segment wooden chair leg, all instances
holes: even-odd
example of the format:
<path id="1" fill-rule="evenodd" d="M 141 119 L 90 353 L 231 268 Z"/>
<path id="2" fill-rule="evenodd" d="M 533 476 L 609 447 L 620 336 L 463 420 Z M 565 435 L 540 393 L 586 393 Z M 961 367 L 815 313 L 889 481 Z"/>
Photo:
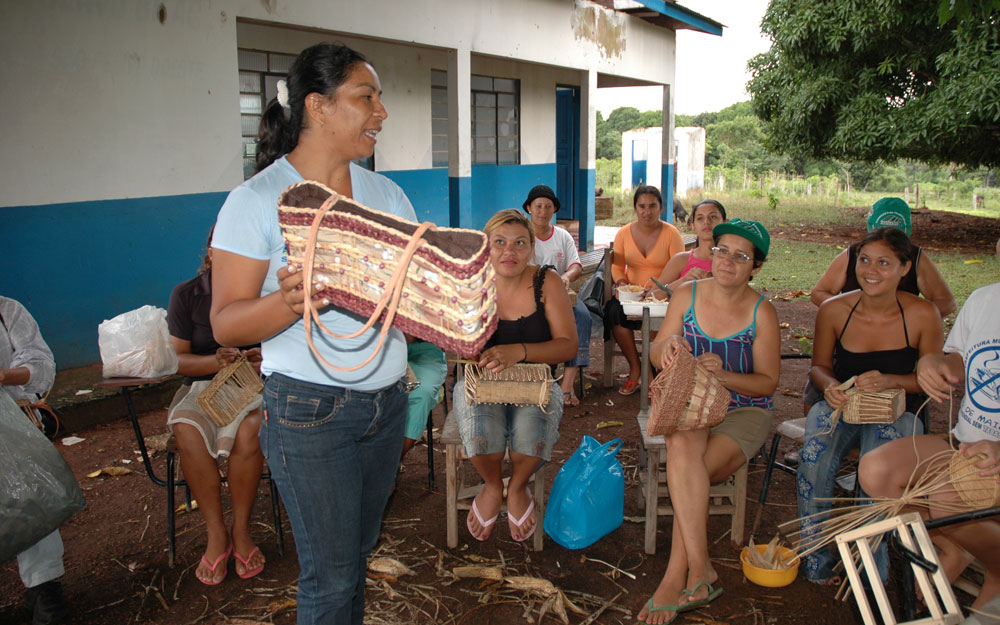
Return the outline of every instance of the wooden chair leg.
<path id="1" fill-rule="evenodd" d="M 737 471 L 734 475 L 733 498 L 734 512 L 732 516 L 731 529 L 731 539 L 735 545 L 742 547 L 745 524 L 747 493 L 748 463 L 744 463 Z"/>
<path id="2" fill-rule="evenodd" d="M 448 547 L 454 549 L 458 546 L 457 503 L 458 485 L 457 481 L 458 459 L 458 445 L 449 442 L 446 446 L 446 513 L 447 543 Z"/>
<path id="3" fill-rule="evenodd" d="M 647 554 L 655 554 L 656 548 L 656 536 L 658 516 L 658 509 L 659 469 L 661 462 L 665 462 L 665 452 L 662 456 L 658 450 L 654 450 L 647 453 L 645 496 L 646 503 L 645 514 L 645 528 L 644 549 Z"/>
<path id="4" fill-rule="evenodd" d="M 544 530 L 543 526 L 545 511 L 545 482 L 546 466 L 544 463 L 535 473 L 533 496 L 535 507 L 536 528 L 533 537 L 533 551 L 541 551 L 543 548 L 544 536 Z"/>

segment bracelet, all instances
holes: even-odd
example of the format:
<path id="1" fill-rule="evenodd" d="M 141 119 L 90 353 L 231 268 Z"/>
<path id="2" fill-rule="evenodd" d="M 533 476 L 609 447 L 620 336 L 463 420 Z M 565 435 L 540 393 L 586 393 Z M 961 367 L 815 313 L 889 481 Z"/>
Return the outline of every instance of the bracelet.
<path id="1" fill-rule="evenodd" d="M 521 345 L 523 350 L 523 354 L 524 354 L 522 358 L 518 363 L 522 363 L 526 361 L 527 357 L 527 349 L 525 343 L 522 342 Z"/>

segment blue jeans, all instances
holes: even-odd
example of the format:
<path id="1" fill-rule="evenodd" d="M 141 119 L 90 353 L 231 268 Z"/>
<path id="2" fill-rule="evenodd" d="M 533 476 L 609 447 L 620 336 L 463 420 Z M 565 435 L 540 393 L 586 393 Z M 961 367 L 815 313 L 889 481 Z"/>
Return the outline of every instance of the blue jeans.
<path id="1" fill-rule="evenodd" d="M 548 405 L 544 410 L 537 405 L 486 404 L 469 404 L 465 391 L 465 377 L 458 379 L 453 396 L 453 408 L 466 456 L 470 458 L 479 455 L 502 453 L 509 447 L 512 452 L 540 458 L 546 461 L 550 460 L 552 448 L 559 438 L 559 425 L 563 412 L 563 395 L 559 384 L 554 382 L 550 385 Z"/>
<path id="2" fill-rule="evenodd" d="M 578 351 L 576 357 L 572 360 L 566 363 L 566 366 L 572 366 L 585 367 L 589 365 L 590 361 L 589 350 L 592 325 L 592 320 L 590 312 L 586 307 L 582 300 L 578 299 L 573 311 L 578 335 Z"/>
<path id="3" fill-rule="evenodd" d="M 840 420 L 833 432 L 828 434 L 833 410 L 824 399 L 814 403 L 807 417 L 796 482 L 799 517 L 830 511 L 833 502 L 816 500 L 833 496 L 836 475 L 843 457 L 854 447 L 859 445 L 861 456 L 887 442 L 923 431 L 922 423 L 910 412 L 905 412 L 892 424 L 851 425 Z M 835 560 L 829 549 L 824 547 L 805 557 L 803 569 L 806 580 L 822 584 L 832 577 Z M 876 551 L 875 558 L 881 578 L 885 580 L 888 574 L 888 559 L 885 539 Z M 820 531 L 816 525 L 825 516 L 801 521 L 802 540 Z"/>
<path id="4" fill-rule="evenodd" d="M 361 625 L 363 620 L 366 561 L 378 538 L 383 511 L 393 484 L 401 451 L 408 399 L 402 381 L 378 391 L 366 392 L 308 383 L 275 373 L 267 378 L 263 393 L 265 410 L 260 435 L 261 447 L 288 514 L 295 539 L 299 565 L 297 624 Z"/>

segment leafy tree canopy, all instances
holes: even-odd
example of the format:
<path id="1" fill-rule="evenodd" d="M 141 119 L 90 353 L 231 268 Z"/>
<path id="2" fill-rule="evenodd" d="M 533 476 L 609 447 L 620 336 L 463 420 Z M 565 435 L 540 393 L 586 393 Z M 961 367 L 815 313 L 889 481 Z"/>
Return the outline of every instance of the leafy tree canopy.
<path id="1" fill-rule="evenodd" d="M 924 0 L 813 0 L 771 0 L 761 28 L 774 39 L 771 50 L 749 61 L 752 78 L 748 85 L 755 113 L 766 123 L 764 130 L 774 150 L 799 156 L 870 162 L 906 158 L 930 162 L 957 162 L 971 166 L 1000 164 L 1000 13 L 997 0 L 958 0 L 963 10 L 949 12 L 941 8 L 952 0 L 937 3 Z"/>

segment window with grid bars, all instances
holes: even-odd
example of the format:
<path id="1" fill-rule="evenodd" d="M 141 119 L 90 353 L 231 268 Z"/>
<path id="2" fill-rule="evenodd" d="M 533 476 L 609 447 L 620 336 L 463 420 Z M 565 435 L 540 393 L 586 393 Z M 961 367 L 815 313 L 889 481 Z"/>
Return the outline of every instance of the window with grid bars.
<path id="1" fill-rule="evenodd" d="M 473 164 L 494 164 L 507 165 L 519 163 L 519 80 L 471 75 L 472 134 Z M 431 75 L 432 141 L 433 167 L 446 167 L 448 163 L 448 123 L 447 72 L 433 69 Z"/>
<path id="2" fill-rule="evenodd" d="M 257 147 L 257 135 L 261 116 L 267 103 L 277 95 L 276 83 L 285 77 L 289 68 L 296 57 L 292 55 L 240 48 L 238 54 L 242 148 L 244 180 L 250 178 L 254 173 Z"/>

